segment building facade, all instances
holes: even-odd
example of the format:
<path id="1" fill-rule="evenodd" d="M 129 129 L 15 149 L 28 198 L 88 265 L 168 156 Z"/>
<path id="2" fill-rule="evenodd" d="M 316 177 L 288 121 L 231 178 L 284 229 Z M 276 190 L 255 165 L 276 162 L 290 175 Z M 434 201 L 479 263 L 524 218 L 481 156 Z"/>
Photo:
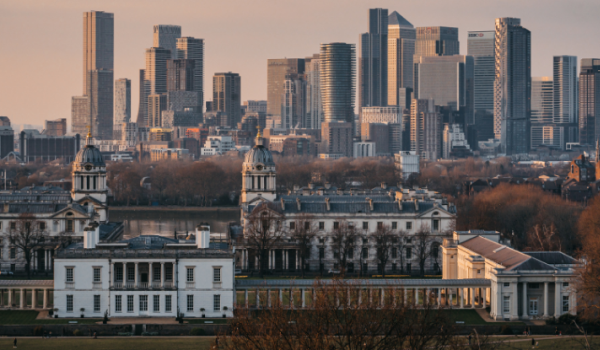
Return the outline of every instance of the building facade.
<path id="1" fill-rule="evenodd" d="M 321 64 L 320 69 L 320 76 L 321 92 L 324 115 L 324 122 L 352 122 L 354 118 L 355 73 L 355 47 L 353 44 L 339 43 L 332 43 L 330 44 L 321 44 L 320 57 Z"/>
<path id="2" fill-rule="evenodd" d="M 581 66 L 579 78 L 579 89 L 578 93 L 579 97 L 579 142 L 583 145 L 593 145 L 600 137 L 600 59 L 588 58 L 581 60 Z"/>
<path id="3" fill-rule="evenodd" d="M 286 58 L 282 59 L 267 59 L 267 116 L 280 116 L 281 111 L 284 82 L 288 74 L 297 74 L 302 75 L 305 71 L 305 60 L 301 58 Z"/>
<path id="4" fill-rule="evenodd" d="M 228 126 L 235 127 L 241 120 L 241 79 L 238 73 L 226 72 L 228 73 L 215 73 L 213 80 L 213 111 L 219 111 L 227 114 L 229 123 Z"/>
<path id="5" fill-rule="evenodd" d="M 170 50 L 171 54 L 171 59 L 177 59 L 177 48 L 176 50 L 177 39 L 181 37 L 181 26 L 173 25 L 154 25 L 153 30 L 153 47 L 159 47 Z"/>
<path id="6" fill-rule="evenodd" d="M 122 129 L 123 123 L 129 123 L 131 120 L 131 79 L 118 79 L 115 83 L 115 103 L 114 114 L 113 135 L 113 139 L 118 140 L 122 139 Z"/>
<path id="7" fill-rule="evenodd" d="M 558 128 L 554 127 L 554 105 L 553 101 L 554 97 L 554 91 L 553 82 L 550 77 L 532 77 L 531 102 L 531 148 L 536 148 L 541 145 L 546 145 L 561 148 L 560 143 L 554 142 L 555 137 L 547 137 L 550 135 L 554 136 L 553 130 Z"/>
<path id="8" fill-rule="evenodd" d="M 323 118 L 323 106 L 322 99 L 320 78 L 321 62 L 319 54 L 315 54 L 311 57 L 307 57 L 305 60 L 306 75 L 306 105 L 305 118 L 303 124 L 304 128 L 316 129 L 320 129 Z"/>
<path id="9" fill-rule="evenodd" d="M 67 132 L 67 125 L 66 118 L 59 118 L 61 119 L 51 120 L 46 120 L 43 134 L 51 136 L 65 136 Z M 2 152 L 0 152 L 0 157 L 1 156 Z"/>
<path id="10" fill-rule="evenodd" d="M 474 64 L 473 91 L 473 104 L 474 122 L 477 133 L 477 141 L 486 141 L 494 137 L 494 90 L 495 68 L 495 31 L 470 31 L 468 34 L 467 55 L 473 56 Z"/>
<path id="11" fill-rule="evenodd" d="M 388 105 L 401 105 L 401 96 L 399 92 L 400 88 L 413 88 L 413 57 L 415 53 L 416 30 L 412 24 L 395 11 L 389 15 L 388 22 L 388 46 L 387 51 L 388 55 L 387 80 L 388 87 L 387 96 Z"/>
<path id="12" fill-rule="evenodd" d="M 359 40 L 359 63 L 358 72 L 359 78 L 358 107 L 375 106 L 387 106 L 388 55 L 388 9 L 377 8 L 375 9 L 369 9 L 369 31 L 360 35 Z"/>
<path id="13" fill-rule="evenodd" d="M 554 123 L 565 131 L 565 141 L 560 146 L 562 150 L 566 149 L 566 142 L 574 143 L 579 141 L 578 120 L 578 87 L 577 56 L 553 56 L 554 110 Z"/>
<path id="14" fill-rule="evenodd" d="M 178 38 L 176 43 L 177 49 L 177 59 L 183 59 L 194 60 L 194 86 L 193 91 L 195 91 L 199 94 L 198 107 L 198 112 L 203 113 L 204 97 L 203 83 L 204 71 L 204 41 L 205 40 L 191 37 L 185 37 L 181 38 Z"/>
<path id="15" fill-rule="evenodd" d="M 437 56 L 456 55 L 460 54 L 458 35 L 458 28 L 448 27 L 416 27 L 415 59 L 425 56 Z"/>

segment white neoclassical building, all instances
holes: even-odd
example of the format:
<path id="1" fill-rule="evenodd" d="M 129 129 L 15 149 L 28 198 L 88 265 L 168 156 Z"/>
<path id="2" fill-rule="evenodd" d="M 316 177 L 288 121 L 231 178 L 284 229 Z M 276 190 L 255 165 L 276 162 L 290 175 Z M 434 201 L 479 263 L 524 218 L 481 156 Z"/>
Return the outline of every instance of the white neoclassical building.
<path id="1" fill-rule="evenodd" d="M 565 313 L 576 314 L 576 291 L 573 285 L 576 276 L 574 269 L 580 264 L 577 260 L 561 252 L 520 252 L 501 242 L 499 232 L 475 230 L 454 232 L 452 239 L 446 239 L 442 245 L 443 263 L 443 279 L 486 279 L 492 281 L 489 289 L 469 289 L 465 293 L 484 299 L 491 307 L 490 316 L 497 320 L 507 319 L 509 320 L 559 317 Z"/>
<path id="2" fill-rule="evenodd" d="M 196 240 L 179 240 L 158 236 L 143 235 L 127 240 L 106 243 L 95 225 L 86 229 L 83 243 L 75 243 L 57 252 L 55 259 L 54 284 L 54 307 L 59 317 L 102 317 L 107 310 L 110 317 L 176 317 L 179 310 L 186 317 L 232 317 L 234 304 L 234 276 L 233 253 L 226 246 L 222 247 L 210 242 L 210 227 L 200 225 L 196 232 Z"/>

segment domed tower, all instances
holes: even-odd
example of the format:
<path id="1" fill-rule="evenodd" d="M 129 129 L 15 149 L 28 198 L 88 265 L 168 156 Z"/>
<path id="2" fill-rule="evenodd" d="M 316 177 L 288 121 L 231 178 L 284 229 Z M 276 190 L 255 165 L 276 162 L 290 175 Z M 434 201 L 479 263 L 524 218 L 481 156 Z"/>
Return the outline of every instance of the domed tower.
<path id="1" fill-rule="evenodd" d="M 85 207 L 92 206 L 95 212 L 99 213 L 99 222 L 106 222 L 108 219 L 108 213 L 107 200 L 108 188 L 106 182 L 106 166 L 101 153 L 92 143 L 91 133 L 89 131 L 86 140 L 86 145 L 77 154 L 72 166 L 72 197 L 73 201 Z"/>
<path id="2" fill-rule="evenodd" d="M 241 203 L 247 203 L 259 197 L 270 201 L 274 201 L 276 197 L 276 167 L 271 153 L 263 144 L 263 140 L 260 129 L 256 139 L 256 144 L 245 156 L 242 174 L 243 178 Z"/>

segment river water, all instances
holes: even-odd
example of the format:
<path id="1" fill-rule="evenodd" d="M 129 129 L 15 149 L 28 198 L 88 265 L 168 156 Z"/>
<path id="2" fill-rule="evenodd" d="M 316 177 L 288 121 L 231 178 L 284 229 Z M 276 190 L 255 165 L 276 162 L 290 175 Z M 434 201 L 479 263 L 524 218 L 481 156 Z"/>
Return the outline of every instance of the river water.
<path id="1" fill-rule="evenodd" d="M 136 237 L 143 234 L 152 234 L 164 236 L 172 238 L 174 230 L 179 233 L 194 232 L 197 225 L 201 223 L 208 223 L 211 228 L 211 233 L 227 233 L 228 222 L 239 222 L 240 214 L 240 210 L 230 209 L 184 210 L 172 210 L 174 209 L 163 210 L 152 208 L 147 209 L 136 207 L 135 211 L 127 209 L 110 210 L 109 215 L 110 221 L 115 222 L 123 222 L 125 227 L 123 237 L 125 239 Z"/>

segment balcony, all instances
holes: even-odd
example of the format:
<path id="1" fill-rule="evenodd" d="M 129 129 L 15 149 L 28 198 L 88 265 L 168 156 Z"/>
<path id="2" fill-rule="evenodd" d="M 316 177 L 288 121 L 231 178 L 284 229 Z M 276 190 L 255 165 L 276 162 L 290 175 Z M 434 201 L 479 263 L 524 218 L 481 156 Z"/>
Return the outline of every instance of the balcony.
<path id="1" fill-rule="evenodd" d="M 138 282 L 137 287 L 133 281 L 121 282 L 123 281 L 117 281 L 119 282 L 114 282 L 110 288 L 112 290 L 170 290 L 175 288 L 173 281 L 165 281 L 163 288 L 160 281 L 148 282 Z"/>

